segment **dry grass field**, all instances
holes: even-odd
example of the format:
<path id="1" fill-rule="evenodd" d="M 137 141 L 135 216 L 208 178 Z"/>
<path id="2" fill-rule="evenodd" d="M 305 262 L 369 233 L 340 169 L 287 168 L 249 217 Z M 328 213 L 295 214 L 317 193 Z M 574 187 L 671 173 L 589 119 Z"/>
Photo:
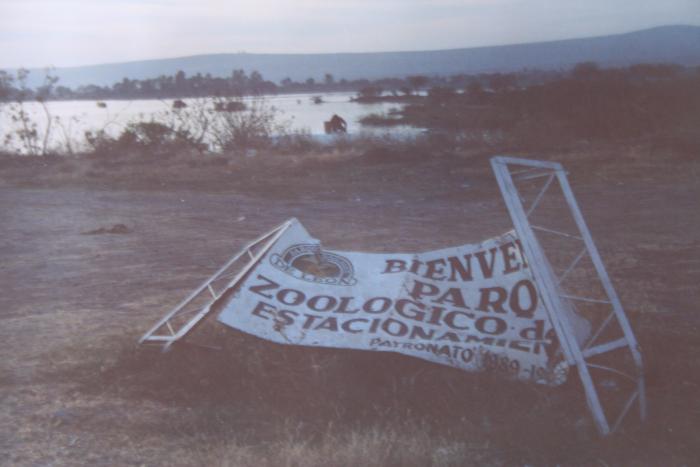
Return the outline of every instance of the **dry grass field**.
<path id="1" fill-rule="evenodd" d="M 687 466 L 700 464 L 700 212 L 700 160 L 639 144 L 583 145 L 546 153 L 512 154 L 562 162 L 644 351 L 648 375 L 649 421 L 641 426 L 632 416 L 620 432 L 603 440 L 596 435 L 575 376 L 560 389 L 500 381 L 488 374 L 470 374 L 397 355 L 277 346 L 210 322 L 191 337 L 194 342 L 205 342 L 219 350 L 185 344 L 166 354 L 136 347 L 139 336 L 245 243 L 289 217 L 296 217 L 329 248 L 368 251 L 418 251 L 481 240 L 509 229 L 511 225 L 488 163 L 492 150 L 434 153 L 426 147 L 394 149 L 387 147 L 299 156 L 258 154 L 254 157 L 99 158 L 95 157 L 0 157 L 0 465 L 17 466 L 404 466 Z M 119 223 L 127 227 L 104 233 Z"/>

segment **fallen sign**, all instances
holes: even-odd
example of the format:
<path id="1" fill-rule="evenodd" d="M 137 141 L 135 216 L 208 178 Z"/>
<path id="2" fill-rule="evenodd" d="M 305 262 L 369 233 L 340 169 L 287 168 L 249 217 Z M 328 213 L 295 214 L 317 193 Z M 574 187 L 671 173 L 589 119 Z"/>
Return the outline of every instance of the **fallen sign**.
<path id="1" fill-rule="evenodd" d="M 237 289 L 219 315 L 219 321 L 234 328 L 277 343 L 396 352 L 468 370 L 492 369 L 518 379 L 550 384 L 562 383 L 566 366 L 556 364 L 563 361 L 563 355 L 557 356 L 556 336 L 541 305 L 529 269 L 522 256 L 519 243 L 512 232 L 475 245 L 467 245 L 419 254 L 378 254 L 323 250 L 296 219 L 292 219 L 285 231 Z M 585 320 L 572 316 L 582 337 L 589 334 L 589 326 Z"/>
<path id="2" fill-rule="evenodd" d="M 344 348 L 397 352 L 469 371 L 494 371 L 511 378 L 551 385 L 562 384 L 571 366 L 576 367 L 586 394 L 586 400 L 601 435 L 615 430 L 636 401 L 643 419 L 646 411 L 641 356 L 633 334 L 587 228 L 560 164 L 495 156 L 491 163 L 516 230 L 483 242 L 422 253 L 382 254 L 326 250 L 293 218 L 249 244 L 142 337 L 141 343 L 162 345 L 166 350 L 202 322 L 215 305 L 220 308 L 219 321 L 238 330 L 282 344 Z M 580 235 L 530 223 L 530 216 L 552 192 L 555 180 Z M 611 426 L 598 393 L 609 383 L 592 372 L 621 376 L 632 382 L 631 394 L 624 400 Z M 584 257 L 590 259 L 606 299 L 579 296 L 565 290 L 565 282 L 582 266 Z M 565 268 L 554 267 L 546 249 L 548 242 L 537 236 L 537 231 L 583 243 L 582 249 Z M 600 358 L 624 350 L 631 358 L 633 369 L 630 375 Z M 542 181 L 526 211 L 517 180 Z M 577 301 L 594 306 L 595 310 L 582 310 Z M 601 307 L 613 308 L 597 319 Z M 627 389 L 616 385 L 617 393 Z M 618 328 L 621 335 L 610 336 Z"/>

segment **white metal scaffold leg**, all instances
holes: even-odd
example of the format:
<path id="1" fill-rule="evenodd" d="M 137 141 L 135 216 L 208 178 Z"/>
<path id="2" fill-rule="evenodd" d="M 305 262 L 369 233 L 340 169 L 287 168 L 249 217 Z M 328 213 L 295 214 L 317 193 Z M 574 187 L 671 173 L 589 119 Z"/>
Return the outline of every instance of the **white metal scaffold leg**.
<path id="1" fill-rule="evenodd" d="M 147 332 L 141 337 L 139 344 L 161 345 L 164 352 L 170 349 L 173 344 L 184 337 L 201 323 L 211 310 L 212 305 L 227 291 L 236 286 L 255 265 L 269 250 L 295 220 L 290 219 L 246 245 L 235 255 L 227 261 L 224 265 L 160 320 Z M 231 279 L 222 287 L 216 285 L 227 279 Z"/>
<path id="2" fill-rule="evenodd" d="M 511 218 L 533 272 L 539 292 L 559 339 L 565 357 L 568 363 L 576 366 L 585 391 L 586 400 L 599 432 L 604 435 L 614 432 L 637 401 L 641 420 L 646 419 L 646 400 L 641 351 L 623 308 L 606 270 L 571 189 L 564 168 L 558 163 L 499 156 L 491 159 L 491 164 Z M 578 233 L 566 232 L 542 225 L 533 225 L 531 217 L 547 195 L 564 199 Z M 625 378 L 633 383 L 631 393 L 625 399 L 616 416 L 609 418 L 610 409 L 606 410 L 592 374 L 593 370 Z M 563 283 L 581 264 L 584 257 L 590 261 L 604 293 L 603 299 L 566 293 Z M 555 253 L 544 248 L 540 238 L 543 235 L 557 236 L 580 243 L 571 251 L 577 253 L 567 265 L 556 271 L 547 255 Z M 582 342 L 576 334 L 570 318 L 577 310 L 577 303 L 592 304 L 600 308 L 605 318 L 597 322 L 593 332 Z M 632 375 L 607 364 L 603 365 L 590 360 L 615 352 L 626 351 L 633 362 Z M 516 184 L 517 180 L 536 180 L 544 180 L 527 208 Z M 613 322 L 617 324 L 617 335 L 610 336 Z M 557 181 L 559 186 L 559 194 L 551 193 Z M 606 342 L 599 342 L 604 335 Z"/>

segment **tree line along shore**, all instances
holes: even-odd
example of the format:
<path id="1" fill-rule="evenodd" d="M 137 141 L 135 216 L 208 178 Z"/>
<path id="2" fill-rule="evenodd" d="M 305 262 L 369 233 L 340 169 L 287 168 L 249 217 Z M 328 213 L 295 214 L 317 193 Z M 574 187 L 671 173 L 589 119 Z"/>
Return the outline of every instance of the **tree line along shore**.
<path id="1" fill-rule="evenodd" d="M 20 151 L 4 151 L 33 155 L 85 152 L 112 155 L 128 152 L 155 155 L 187 150 L 198 154 L 236 152 L 282 146 L 295 151 L 316 150 L 319 146 L 304 132 L 292 131 L 281 122 L 276 110 L 265 103 L 264 95 L 285 92 L 308 92 L 357 91 L 354 101 L 361 103 L 400 102 L 402 106 L 384 114 L 370 114 L 359 120 L 363 125 L 387 127 L 402 125 L 424 128 L 431 144 L 449 148 L 453 146 L 503 145 L 537 149 L 586 141 L 644 140 L 652 146 L 662 145 L 687 154 L 696 154 L 700 148 L 700 133 L 695 122 L 700 121 L 700 67 L 684 67 L 666 64 L 642 64 L 618 68 L 604 68 L 590 62 L 577 64 L 570 70 L 554 72 L 531 70 L 507 74 L 456 75 L 447 77 L 414 76 L 379 80 L 337 80 L 329 73 L 320 83 L 310 79 L 301 84 L 286 78 L 278 85 L 264 79 L 260 73 L 235 70 L 226 78 L 197 75 L 189 77 L 183 73 L 146 80 L 123 80 L 110 87 L 83 87 L 72 90 L 62 86 L 48 73 L 42 86 L 34 89 L 27 88 L 27 72 L 22 70 L 13 75 L 0 71 L 0 110 L 14 122 L 16 129 L 6 136 L 5 147 L 13 140 Z M 80 141 L 64 141 L 61 147 L 48 147 L 48 132 L 61 130 L 62 123 L 51 115 L 47 100 L 121 98 L 173 98 L 172 107 L 165 119 L 129 122 L 117 136 L 98 129 L 79 136 Z M 44 108 L 43 115 L 30 115 L 25 106 L 36 101 Z M 314 103 L 323 104 L 322 96 L 316 96 Z M 243 96 L 258 96 L 252 100 L 243 101 Z M 38 126 L 36 118 L 45 120 Z"/>

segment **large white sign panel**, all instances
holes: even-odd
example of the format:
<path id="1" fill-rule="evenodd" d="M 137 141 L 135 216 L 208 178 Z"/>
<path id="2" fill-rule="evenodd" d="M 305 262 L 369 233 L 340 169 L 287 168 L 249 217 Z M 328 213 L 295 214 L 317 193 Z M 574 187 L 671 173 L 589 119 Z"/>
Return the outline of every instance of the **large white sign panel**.
<path id="1" fill-rule="evenodd" d="M 484 242 L 417 254 L 377 254 L 324 250 L 296 220 L 261 260 L 231 297 L 219 317 L 220 321 L 234 328 L 277 343 L 396 352 L 470 371 L 493 371 L 513 378 L 547 384 L 560 384 L 565 376 L 557 349 L 556 337 L 545 310 L 540 301 L 528 266 L 523 259 L 520 243 L 512 232 Z"/>

